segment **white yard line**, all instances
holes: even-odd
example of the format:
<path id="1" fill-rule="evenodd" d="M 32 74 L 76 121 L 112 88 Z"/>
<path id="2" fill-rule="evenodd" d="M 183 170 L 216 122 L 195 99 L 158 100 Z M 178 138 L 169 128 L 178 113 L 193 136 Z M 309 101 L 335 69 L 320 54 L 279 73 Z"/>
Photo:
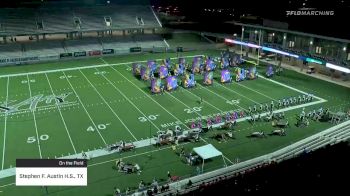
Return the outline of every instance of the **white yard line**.
<path id="1" fill-rule="evenodd" d="M 170 47 L 170 46 L 164 38 L 163 40 L 165 44 L 166 44 L 169 49 Z"/>
<path id="2" fill-rule="evenodd" d="M 222 153 L 223 158 L 227 160 L 232 164 L 235 164 L 233 162 Z M 204 139 L 201 137 L 199 138 L 204 142 L 208 144 L 208 142 Z"/>
<path id="3" fill-rule="evenodd" d="M 42 111 L 46 111 L 48 110 L 49 112 L 53 110 L 55 107 L 56 109 L 56 105 L 49 105 L 47 106 L 38 106 L 36 107 L 37 113 L 40 113 Z M 20 115 L 31 111 L 27 109 L 20 109 L 15 112 L 11 113 L 11 115 Z M 68 107 L 72 107 L 73 105 L 73 107 L 79 103 L 72 102 L 68 102 L 64 105 L 61 106 Z M 0 114 L 0 117 L 5 116 L 4 114 Z M 10 113 L 9 115 L 10 117 Z"/>
<path id="4" fill-rule="evenodd" d="M 250 99 L 250 98 L 243 95 L 225 86 L 224 84 L 221 84 L 216 86 L 221 86 L 226 89 L 234 93 L 247 99 L 257 104 L 261 104 L 259 103 L 254 100 Z"/>
<path id="5" fill-rule="evenodd" d="M 90 81 L 86 76 L 81 70 L 79 70 L 80 72 L 85 78 L 91 86 L 100 97 L 103 101 L 108 107 L 114 115 L 121 123 L 126 129 L 135 140 L 136 142 L 137 140 L 137 139 L 127 126 L 125 124 L 122 120 L 115 112 L 105 99 L 100 93 L 97 89 Z"/>
<path id="6" fill-rule="evenodd" d="M 306 95 L 310 94 L 305 92 L 290 86 L 279 82 L 268 78 L 266 78 L 263 76 L 259 76 L 259 78 L 261 78 L 271 82 L 279 85 L 290 89 L 301 93 Z M 325 100 L 325 99 L 315 96 L 312 97 L 319 99 L 320 100 Z"/>
<path id="7" fill-rule="evenodd" d="M 111 68 L 121 75 L 124 78 L 139 90 L 143 93 L 155 103 L 159 106 L 170 115 L 175 119 L 185 126 L 185 127 L 189 129 L 189 127 L 175 116 L 160 104 L 155 100 L 148 94 L 146 93 L 138 86 L 127 78 L 117 70 L 111 66 Z M 104 61 L 102 58 L 101 59 Z"/>
<path id="8" fill-rule="evenodd" d="M 111 64 L 106 63 L 104 64 L 93 65 L 87 66 L 83 66 L 67 68 L 57 69 L 41 71 L 31 72 L 26 73 L 8 74 L 4 75 L 0 75 L 0 78 L 12 77 L 19 76 L 33 75 L 38 74 L 51 73 L 69 71 L 78 70 L 94 68 L 99 67 L 107 67 L 119 65 L 125 65 L 135 63 L 144 63 L 148 61 L 146 60 L 142 61 L 134 61 L 121 63 Z M 199 54 L 197 55 L 183 56 L 183 58 L 189 58 L 197 56 L 204 56 Z M 169 59 L 178 59 L 178 57 L 173 57 Z M 155 59 L 156 61 L 163 60 L 164 58 L 160 59 Z M 106 61 L 102 58 L 100 58 L 101 60 L 105 62 Z"/>
<path id="9" fill-rule="evenodd" d="M 152 153 L 157 152 L 164 150 L 166 150 L 172 148 L 172 146 L 169 146 L 165 147 L 153 150 L 140 153 L 138 153 L 131 155 L 123 157 L 122 156 L 123 160 L 126 159 L 138 156 Z M 119 160 L 121 158 L 116 158 L 118 159 L 114 159 L 105 161 L 92 164 L 88 165 L 88 167 L 90 167 L 99 165 L 112 162 L 113 161 Z M 182 145 L 184 145 L 183 143 Z"/>
<path id="10" fill-rule="evenodd" d="M 115 86 L 104 74 L 101 74 L 109 83 L 110 84 L 126 99 L 130 104 L 134 106 L 134 108 L 138 110 L 140 114 L 141 113 L 146 119 L 148 119 L 149 122 L 159 131 L 160 131 L 159 127 L 152 122 L 152 120 L 149 120 L 145 114 L 129 99 L 121 90 L 120 92 L 120 89 Z M 97 68 L 95 69 L 98 71 L 100 71 Z"/>
<path id="11" fill-rule="evenodd" d="M 66 75 L 65 72 L 62 71 L 62 72 L 64 75 L 71 88 L 75 94 L 79 101 L 85 111 L 85 112 L 89 118 L 95 128 L 97 132 L 101 138 L 104 144 L 107 145 L 106 141 L 105 140 L 99 130 L 92 118 L 87 110 L 85 106 L 81 100 L 80 97 L 75 90 L 73 86 Z"/>
<path id="12" fill-rule="evenodd" d="M 222 113 L 223 113 L 223 110 L 222 110 L 211 104 L 211 103 L 204 100 L 204 102 L 208 104 L 209 105 Z M 201 98 L 199 96 L 193 93 L 189 90 L 184 88 L 182 88 L 186 90 L 185 91 L 189 92 L 189 93 L 198 98 Z"/>
<path id="13" fill-rule="evenodd" d="M 40 158 L 42 158 L 41 146 L 40 145 L 40 140 L 38 132 L 37 124 L 36 120 L 36 116 L 34 110 L 32 111 L 34 122 L 36 132 L 37 140 L 37 141 L 39 152 Z M 30 98 L 32 98 L 32 93 L 30 83 L 29 77 L 27 74 L 28 89 L 29 87 Z"/>
<path id="14" fill-rule="evenodd" d="M 274 111 L 275 113 L 284 112 L 300 108 L 318 104 L 326 102 L 328 100 L 319 100 L 319 101 L 307 103 L 306 104 L 298 105 L 286 108 L 284 108 Z M 112 152 L 101 149 L 97 150 L 90 151 L 85 153 L 93 155 L 94 158 L 115 153 L 116 152 Z M 9 168 L 1 171 L 0 169 L 0 179 L 3 178 L 16 175 L 15 174 L 15 168 Z M 151 143 L 147 142 L 150 140 L 148 139 L 144 140 L 135 142 L 136 148 L 141 147 L 145 147 L 151 145 Z M 65 159 L 70 159 L 81 158 L 82 156 L 80 152 L 79 154 L 71 155 L 63 157 L 59 157 Z M 159 150 L 171 148 L 171 146 L 168 147 L 159 149 L 152 151 L 150 151 L 139 154 L 131 155 L 124 158 L 126 158 L 148 153 L 157 151 Z M 251 116 L 245 116 L 247 117 L 237 119 L 237 122 L 242 122 L 247 120 Z M 111 160 L 98 163 L 88 166 L 99 165 L 105 163 L 106 163 L 117 160 L 118 159 L 115 159 Z M 213 125 L 213 128 L 219 127 L 223 125 L 225 123 L 221 123 Z M 263 117 L 270 113 L 266 112 L 261 114 L 261 117 Z M 140 145 L 139 147 L 138 143 L 142 143 L 147 140 L 146 144 L 147 143 L 146 145 Z M 96 153 L 96 151 L 104 151 L 101 153 Z M 174 115 L 173 117 L 182 123 L 180 120 L 178 120 Z M 190 128 L 185 125 L 188 129 Z M 201 138 L 203 142 L 203 140 L 206 141 L 202 138 Z M 141 88 L 140 90 L 143 92 Z M 259 115 L 255 115 L 256 117 Z M 162 107 L 161 104 L 160 107 Z"/>
<path id="15" fill-rule="evenodd" d="M 8 186 L 15 185 L 15 183 L 11 183 L 4 185 L 0 186 L 0 188 L 3 188 Z"/>
<path id="16" fill-rule="evenodd" d="M 269 96 L 264 94 L 249 87 L 245 86 L 241 84 L 238 83 L 240 82 L 236 82 L 234 83 L 245 88 L 247 88 L 247 89 L 259 94 L 266 97 L 270 99 L 278 102 L 279 101 Z"/>
<path id="17" fill-rule="evenodd" d="M 60 115 L 65 128 L 67 134 L 69 138 L 71 144 L 76 155 L 77 152 L 71 137 L 65 121 L 60 108 L 56 102 L 56 106 L 58 110 Z M 46 78 L 50 87 L 52 94 L 55 95 L 54 91 L 53 90 L 52 86 L 48 77 L 46 73 L 45 74 Z"/>
<path id="18" fill-rule="evenodd" d="M 167 95 L 169 95 L 182 104 L 186 107 L 188 107 L 186 108 L 192 110 L 192 108 L 174 96 L 170 94 L 172 93 L 166 92 Z M 199 113 L 198 112 L 193 110 L 195 114 L 196 113 L 200 118 L 201 116 L 201 120 L 203 115 Z"/>
<path id="19" fill-rule="evenodd" d="M 5 113 L 4 124 L 4 131 L 3 146 L 2 160 L 2 164 L 1 168 L 3 171 L 4 166 L 5 156 L 6 140 L 7 128 L 7 113 Z M 9 86 L 9 77 L 7 78 L 7 82 L 6 89 L 7 87 L 6 98 L 5 106 L 6 108 L 8 104 Z"/>
<path id="20" fill-rule="evenodd" d="M 212 107 L 221 112 L 223 112 L 223 111 L 210 103 L 204 100 L 204 102 L 205 102 Z M 198 98 L 201 98 L 199 96 L 193 93 L 187 89 L 185 88 L 183 88 L 184 90 L 188 92 L 194 96 Z M 102 59 L 101 60 L 102 60 L 106 63 L 107 62 Z"/>
<path id="21" fill-rule="evenodd" d="M 199 85 L 203 88 L 215 95 L 227 101 L 232 101 L 230 100 L 229 100 L 219 94 L 214 92 L 209 89 L 204 87 L 200 84 L 197 85 Z M 247 111 L 247 110 L 239 105 L 234 103 L 234 105 L 235 105 L 241 108 L 242 109 L 244 110 L 242 111 Z"/>

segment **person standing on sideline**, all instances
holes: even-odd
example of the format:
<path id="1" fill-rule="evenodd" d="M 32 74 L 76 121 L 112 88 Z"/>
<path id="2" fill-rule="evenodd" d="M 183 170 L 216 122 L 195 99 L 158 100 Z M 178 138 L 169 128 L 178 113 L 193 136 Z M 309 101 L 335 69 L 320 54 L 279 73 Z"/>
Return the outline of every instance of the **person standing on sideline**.
<path id="1" fill-rule="evenodd" d="M 167 173 L 168 180 L 171 181 L 171 175 L 169 170 Z"/>
<path id="2" fill-rule="evenodd" d="M 201 170 L 199 166 L 197 166 L 196 169 L 197 175 L 200 175 L 201 174 Z"/>

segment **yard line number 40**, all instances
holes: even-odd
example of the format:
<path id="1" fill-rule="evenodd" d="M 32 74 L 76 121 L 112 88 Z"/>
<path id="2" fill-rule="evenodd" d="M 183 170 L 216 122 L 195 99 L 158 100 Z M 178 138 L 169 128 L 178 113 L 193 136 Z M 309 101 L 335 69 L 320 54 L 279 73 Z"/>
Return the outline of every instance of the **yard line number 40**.
<path id="1" fill-rule="evenodd" d="M 110 123 L 103 123 L 105 124 L 100 124 L 96 125 L 97 129 L 100 130 L 104 130 L 110 125 L 112 124 Z M 95 130 L 95 126 L 89 126 L 87 129 L 88 132 L 94 132 Z"/>

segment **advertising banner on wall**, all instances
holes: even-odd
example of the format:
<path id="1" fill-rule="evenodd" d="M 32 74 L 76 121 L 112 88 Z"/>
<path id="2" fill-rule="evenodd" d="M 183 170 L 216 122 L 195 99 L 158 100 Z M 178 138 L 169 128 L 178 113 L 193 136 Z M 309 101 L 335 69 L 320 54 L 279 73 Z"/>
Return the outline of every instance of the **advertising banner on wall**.
<path id="1" fill-rule="evenodd" d="M 10 58 L 0 59 L 0 64 L 14 63 L 18 63 L 32 61 L 38 61 L 39 59 L 39 57 L 37 56 L 33 57 L 26 57 Z"/>
<path id="2" fill-rule="evenodd" d="M 103 55 L 108 54 L 114 54 L 114 49 L 103 49 L 102 52 Z"/>
<path id="3" fill-rule="evenodd" d="M 70 58 L 74 55 L 71 53 L 61 53 L 60 56 L 60 58 Z"/>
<path id="4" fill-rule="evenodd" d="M 89 52 L 89 56 L 97 56 L 101 55 L 101 51 L 97 50 L 93 51 L 89 51 L 88 54 Z"/>
<path id="5" fill-rule="evenodd" d="M 132 47 L 131 49 L 130 47 L 130 52 L 141 52 L 141 47 Z"/>
<path id="6" fill-rule="evenodd" d="M 86 52 L 84 51 L 80 51 L 82 52 L 74 52 L 74 57 L 81 57 L 86 56 Z"/>

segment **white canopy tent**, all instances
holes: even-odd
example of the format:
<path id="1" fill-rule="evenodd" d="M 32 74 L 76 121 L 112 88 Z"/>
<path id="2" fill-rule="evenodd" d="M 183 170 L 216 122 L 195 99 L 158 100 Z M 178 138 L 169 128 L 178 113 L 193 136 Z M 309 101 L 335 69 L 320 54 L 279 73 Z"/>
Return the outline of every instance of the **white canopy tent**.
<path id="1" fill-rule="evenodd" d="M 201 157 L 203 161 L 202 164 L 202 172 L 204 167 L 204 162 L 206 159 L 210 159 L 215 157 L 222 156 L 222 157 L 223 160 L 226 167 L 226 163 L 224 158 L 222 152 L 221 152 L 215 148 L 212 144 L 207 144 L 207 145 L 195 148 L 193 148 L 193 151 Z"/>

